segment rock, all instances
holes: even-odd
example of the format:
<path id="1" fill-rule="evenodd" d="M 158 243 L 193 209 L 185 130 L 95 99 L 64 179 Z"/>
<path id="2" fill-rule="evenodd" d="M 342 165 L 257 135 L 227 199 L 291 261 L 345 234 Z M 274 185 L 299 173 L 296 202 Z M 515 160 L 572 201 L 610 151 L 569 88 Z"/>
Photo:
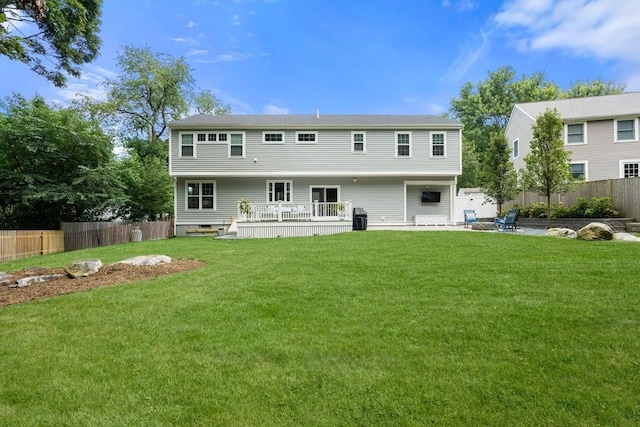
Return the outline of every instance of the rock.
<path id="1" fill-rule="evenodd" d="M 577 237 L 577 232 L 569 228 L 550 228 L 546 231 L 546 235 L 551 236 L 563 237 L 567 238 L 576 239 Z"/>
<path id="2" fill-rule="evenodd" d="M 41 283 L 63 277 L 66 275 L 58 274 L 50 274 L 52 275 L 32 276 L 23 278 L 16 281 L 15 284 L 9 285 L 10 288 L 19 288 L 29 286 L 34 283 Z"/>
<path id="3" fill-rule="evenodd" d="M 471 224 L 471 229 L 474 230 L 492 230 L 493 228 L 493 223 L 489 222 L 475 222 Z"/>
<path id="4" fill-rule="evenodd" d="M 635 236 L 632 234 L 624 232 L 625 233 L 621 232 L 622 233 L 615 233 L 613 236 L 613 240 L 632 241 L 640 242 L 640 238 Z"/>
<path id="5" fill-rule="evenodd" d="M 0 285 L 7 285 L 11 283 L 11 280 L 8 280 L 13 276 L 5 272 L 0 272 Z"/>
<path id="6" fill-rule="evenodd" d="M 581 240 L 612 240 L 614 232 L 609 225 L 603 223 L 593 222 L 578 230 L 577 234 L 577 238 Z"/>
<path id="7" fill-rule="evenodd" d="M 89 259 L 85 260 L 74 261 L 71 266 L 64 268 L 69 277 L 73 278 L 82 277 L 86 277 L 94 274 L 98 272 L 103 265 L 100 259 Z"/>
<path id="8" fill-rule="evenodd" d="M 131 258 L 121 261 L 115 264 L 121 263 L 142 266 L 149 266 L 156 265 L 162 263 L 171 263 L 171 258 L 167 256 L 163 255 L 150 255 L 146 256 L 139 256 Z"/>

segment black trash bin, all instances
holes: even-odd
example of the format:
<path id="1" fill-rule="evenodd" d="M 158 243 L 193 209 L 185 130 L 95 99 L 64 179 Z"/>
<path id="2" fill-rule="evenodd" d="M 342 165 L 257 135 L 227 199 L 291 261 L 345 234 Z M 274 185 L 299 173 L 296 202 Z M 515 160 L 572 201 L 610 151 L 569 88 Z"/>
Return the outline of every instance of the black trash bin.
<path id="1" fill-rule="evenodd" d="M 353 209 L 353 230 L 367 230 L 367 212 L 362 208 L 357 207 Z"/>

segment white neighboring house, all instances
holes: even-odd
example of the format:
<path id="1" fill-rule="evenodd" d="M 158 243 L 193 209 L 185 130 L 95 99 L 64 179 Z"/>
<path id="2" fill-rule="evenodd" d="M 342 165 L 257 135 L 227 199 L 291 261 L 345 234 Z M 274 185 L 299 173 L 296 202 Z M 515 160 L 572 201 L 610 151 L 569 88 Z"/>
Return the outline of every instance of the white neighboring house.
<path id="1" fill-rule="evenodd" d="M 575 177 L 584 176 L 586 181 L 592 181 L 640 176 L 640 138 L 639 128 L 640 106 L 640 91 L 623 94 L 549 101 L 516 104 L 513 109 L 505 132 L 512 149 L 512 161 L 516 170 L 525 167 L 524 157 L 530 152 L 530 143 L 533 137 L 532 127 L 535 123 L 537 117 L 548 109 L 556 109 L 562 118 L 564 126 L 563 137 L 566 149 L 571 152 L 571 167 Z"/>
<path id="2" fill-rule="evenodd" d="M 286 220 L 309 224 L 324 221 L 351 220 L 352 207 L 362 207 L 367 213 L 368 225 L 414 225 L 417 218 L 429 217 L 448 224 L 455 223 L 455 192 L 457 176 L 461 175 L 461 123 L 440 116 L 417 115 L 197 115 L 170 123 L 169 171 L 174 180 L 176 235 L 185 235 L 189 229 L 218 227 L 229 224 L 232 217 L 251 223 Z M 247 214 L 240 211 L 238 201 L 247 197 L 251 203 L 251 211 Z"/>

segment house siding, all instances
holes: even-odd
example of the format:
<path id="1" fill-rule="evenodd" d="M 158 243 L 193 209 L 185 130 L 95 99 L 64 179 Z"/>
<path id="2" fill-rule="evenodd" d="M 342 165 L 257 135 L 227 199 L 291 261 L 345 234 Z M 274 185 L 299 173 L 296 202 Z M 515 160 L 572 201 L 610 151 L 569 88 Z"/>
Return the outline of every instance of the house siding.
<path id="1" fill-rule="evenodd" d="M 376 171 L 393 171 L 399 174 L 406 172 L 416 173 L 421 171 L 430 175 L 440 174 L 455 175 L 460 174 L 460 131 L 433 128 L 429 130 L 419 129 L 408 130 L 412 135 L 412 158 L 396 157 L 395 129 L 383 130 L 366 130 L 366 153 L 351 153 L 351 132 L 358 129 L 318 130 L 318 143 L 308 144 L 295 143 L 295 130 L 284 130 L 284 144 L 262 144 L 263 130 L 229 131 L 224 132 L 245 132 L 246 137 L 244 158 L 228 158 L 228 144 L 220 143 L 196 143 L 196 157 L 180 158 L 179 153 L 179 134 L 186 131 L 171 130 L 170 169 L 172 175 L 191 175 L 200 176 L 234 174 L 238 176 L 253 176 L 277 174 L 284 171 L 291 174 L 331 173 L 336 174 L 372 173 Z M 446 132 L 446 158 L 430 158 L 430 136 L 430 132 Z M 205 134 L 214 130 L 197 130 Z"/>

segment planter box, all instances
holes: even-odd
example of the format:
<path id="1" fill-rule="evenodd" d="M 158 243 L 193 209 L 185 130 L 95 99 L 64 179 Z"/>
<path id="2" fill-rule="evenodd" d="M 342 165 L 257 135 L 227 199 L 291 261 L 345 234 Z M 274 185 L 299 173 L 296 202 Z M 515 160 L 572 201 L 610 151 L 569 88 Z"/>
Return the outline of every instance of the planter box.
<path id="1" fill-rule="evenodd" d="M 625 232 L 627 223 L 633 222 L 633 219 L 629 218 L 560 218 L 558 219 L 551 219 L 550 223 L 550 227 L 555 228 L 569 228 L 576 231 L 592 222 L 598 222 L 606 224 L 612 228 L 614 232 Z M 547 229 L 547 218 L 524 218 L 520 217 L 518 220 L 518 227 L 541 229 Z"/>

